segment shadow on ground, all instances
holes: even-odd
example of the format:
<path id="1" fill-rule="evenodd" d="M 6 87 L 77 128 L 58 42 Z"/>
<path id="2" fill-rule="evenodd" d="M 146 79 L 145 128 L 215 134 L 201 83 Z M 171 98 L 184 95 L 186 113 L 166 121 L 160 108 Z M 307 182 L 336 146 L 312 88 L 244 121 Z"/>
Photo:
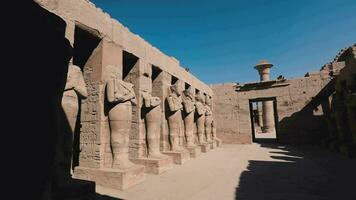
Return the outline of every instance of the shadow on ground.
<path id="1" fill-rule="evenodd" d="M 356 160 L 344 157 L 336 153 L 325 150 L 315 146 L 301 146 L 295 147 L 270 143 L 260 143 L 261 146 L 270 150 L 271 155 L 271 161 L 255 160 L 250 160 L 248 167 L 241 175 L 240 180 L 235 193 L 235 199 L 240 200 L 275 200 L 280 199 L 297 200 L 301 199 L 306 200 L 318 199 L 324 200 L 335 199 L 352 200 L 356 199 Z"/>

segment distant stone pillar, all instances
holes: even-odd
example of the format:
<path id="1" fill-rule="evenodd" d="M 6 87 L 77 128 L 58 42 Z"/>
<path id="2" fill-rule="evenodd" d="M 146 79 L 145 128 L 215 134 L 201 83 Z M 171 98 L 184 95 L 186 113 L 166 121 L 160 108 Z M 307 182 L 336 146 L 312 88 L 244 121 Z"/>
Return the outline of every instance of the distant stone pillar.
<path id="1" fill-rule="evenodd" d="M 257 106 L 257 110 L 258 124 L 260 127 L 263 127 L 263 122 L 262 107 L 261 106 Z"/>
<path id="2" fill-rule="evenodd" d="M 273 110 L 273 101 L 265 101 L 263 102 L 262 103 L 262 109 L 263 123 L 262 132 L 265 133 L 270 133 L 275 131 L 274 115 Z M 260 81 L 269 81 L 270 79 L 270 68 L 274 65 L 265 60 L 262 61 L 260 61 L 254 68 L 258 70 L 260 77 Z"/>

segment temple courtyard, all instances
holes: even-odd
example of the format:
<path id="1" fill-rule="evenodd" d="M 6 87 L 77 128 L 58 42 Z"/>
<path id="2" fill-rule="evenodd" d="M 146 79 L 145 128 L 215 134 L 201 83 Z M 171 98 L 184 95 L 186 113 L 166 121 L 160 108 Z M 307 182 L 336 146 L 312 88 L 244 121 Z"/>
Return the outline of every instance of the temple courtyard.
<path id="1" fill-rule="evenodd" d="M 356 191 L 354 187 L 356 160 L 322 148 L 318 146 L 292 146 L 269 143 L 255 143 L 251 144 L 225 144 L 220 148 L 215 149 L 192 160 L 181 166 L 177 165 L 172 169 L 160 175 L 147 175 L 145 181 L 124 191 L 115 190 L 96 186 L 98 195 L 102 200 L 127 199 L 141 200 L 145 199 L 166 200 L 195 200 L 199 199 L 212 200 L 222 199 L 227 200 L 237 199 L 241 200 L 300 199 L 306 200 L 321 199 L 356 199 Z"/>

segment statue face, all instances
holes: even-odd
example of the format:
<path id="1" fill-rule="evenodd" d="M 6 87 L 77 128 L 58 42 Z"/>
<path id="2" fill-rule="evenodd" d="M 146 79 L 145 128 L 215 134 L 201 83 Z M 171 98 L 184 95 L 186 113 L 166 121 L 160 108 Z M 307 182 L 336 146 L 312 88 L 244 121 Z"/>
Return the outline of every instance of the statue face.
<path id="1" fill-rule="evenodd" d="M 184 90 L 184 94 L 185 96 L 191 98 L 189 99 L 194 100 L 193 93 L 190 93 L 192 92 L 188 89 L 186 90 Z"/>
<path id="2" fill-rule="evenodd" d="M 180 96 L 181 94 L 181 92 L 179 90 L 177 85 L 172 85 L 170 88 L 172 93 L 177 94 L 175 95 Z"/>

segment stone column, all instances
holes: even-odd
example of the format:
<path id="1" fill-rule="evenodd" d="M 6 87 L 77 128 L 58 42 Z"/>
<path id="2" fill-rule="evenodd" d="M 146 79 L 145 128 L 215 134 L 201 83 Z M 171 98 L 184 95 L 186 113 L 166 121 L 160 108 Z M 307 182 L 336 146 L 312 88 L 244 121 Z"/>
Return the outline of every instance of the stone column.
<path id="1" fill-rule="evenodd" d="M 74 172 L 74 178 L 93 181 L 98 185 L 115 189 L 122 190 L 132 186 L 141 182 L 145 179 L 144 166 L 136 165 L 132 164 L 128 159 L 128 139 L 133 130 L 130 123 L 131 119 L 134 115 L 130 114 L 133 107 L 130 102 L 122 102 L 118 104 L 113 104 L 109 103 L 108 94 L 112 95 L 116 92 L 108 92 L 108 81 L 106 77 L 107 67 L 111 65 L 114 70 L 116 77 L 113 82 L 119 82 L 123 83 L 121 72 L 123 68 L 122 61 L 122 48 L 106 38 L 104 38 L 92 53 L 85 65 L 83 70 L 84 78 L 88 94 L 88 98 L 81 102 L 81 118 L 80 145 L 79 166 L 75 167 Z M 116 87 L 109 87 L 120 89 L 116 86 L 122 86 L 127 84 L 114 84 Z M 134 96 L 133 92 L 129 88 L 131 97 L 130 98 Z M 115 93 L 119 95 L 120 91 Z"/>
<path id="2" fill-rule="evenodd" d="M 139 140 L 144 145 L 139 145 L 138 154 L 132 156 L 131 159 L 134 163 L 145 166 L 145 172 L 152 174 L 160 174 L 166 171 L 172 167 L 173 161 L 170 157 L 161 154 L 160 149 L 160 136 L 161 130 L 162 110 L 161 106 L 163 101 L 158 97 L 152 95 L 152 65 L 144 61 L 139 61 L 139 81 L 137 87 L 139 90 L 140 99 L 137 107 L 140 114 L 134 124 L 139 124 L 137 135 Z"/>
<path id="3" fill-rule="evenodd" d="M 274 114 L 273 105 L 273 101 L 265 101 L 263 102 L 262 103 L 262 107 L 263 123 L 262 132 L 265 133 L 270 133 L 275 131 Z M 255 67 L 256 70 L 258 70 L 260 76 L 260 80 L 261 82 L 270 80 L 270 68 L 274 65 L 265 60 L 262 61 L 260 61 Z"/>
<path id="4" fill-rule="evenodd" d="M 263 122 L 262 107 L 258 105 L 257 106 L 257 111 L 258 121 L 258 125 L 261 127 L 263 127 Z"/>

